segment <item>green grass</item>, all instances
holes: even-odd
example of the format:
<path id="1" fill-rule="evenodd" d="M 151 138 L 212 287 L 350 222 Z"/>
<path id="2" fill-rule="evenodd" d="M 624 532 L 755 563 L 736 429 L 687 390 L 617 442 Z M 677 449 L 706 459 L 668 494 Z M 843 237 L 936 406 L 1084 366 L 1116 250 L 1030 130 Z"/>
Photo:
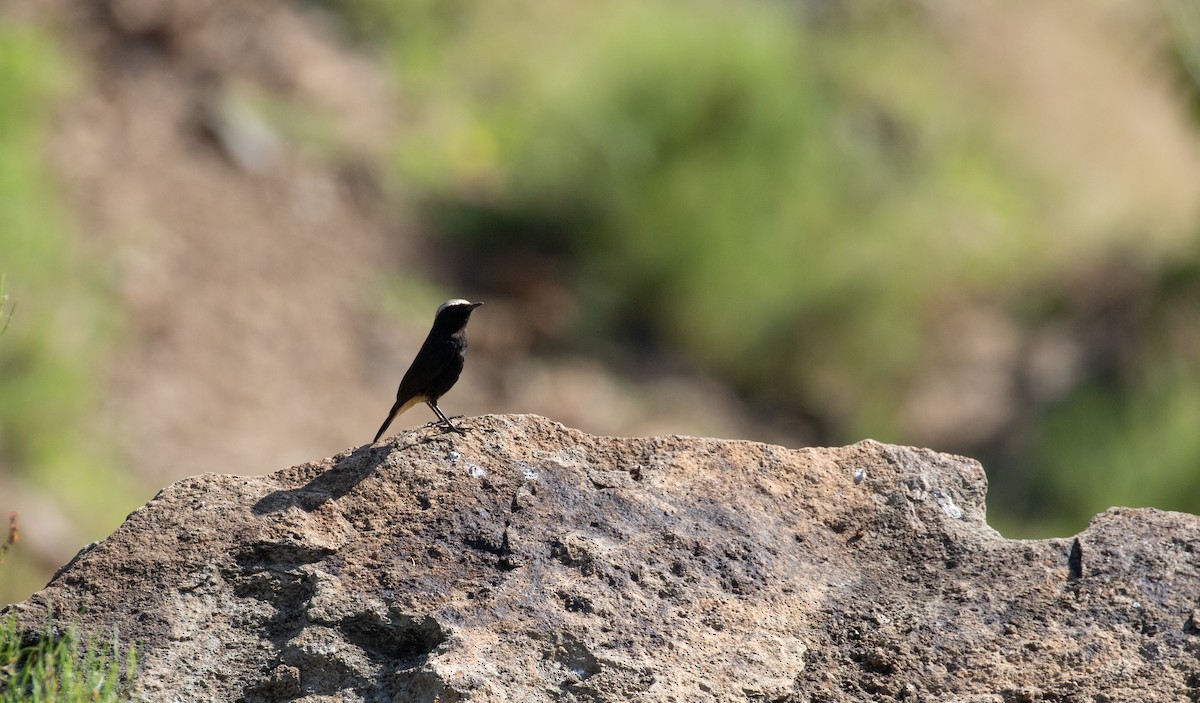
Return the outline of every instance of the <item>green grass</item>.
<path id="1" fill-rule="evenodd" d="M 73 627 L 67 627 L 59 633 L 53 620 L 48 622 L 42 634 L 31 644 L 23 643 L 14 615 L 0 622 L 0 703 L 40 703 L 109 702 L 129 700 L 129 693 L 137 669 L 137 652 L 134 646 L 122 647 L 115 629 L 110 641 L 101 642 L 90 639 L 85 643 Z"/>

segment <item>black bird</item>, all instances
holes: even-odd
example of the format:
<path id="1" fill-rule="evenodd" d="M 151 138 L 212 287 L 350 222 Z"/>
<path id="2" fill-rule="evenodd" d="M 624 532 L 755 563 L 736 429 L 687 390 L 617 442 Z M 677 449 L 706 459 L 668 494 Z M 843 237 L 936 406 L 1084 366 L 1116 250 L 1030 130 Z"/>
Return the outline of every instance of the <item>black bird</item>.
<path id="1" fill-rule="evenodd" d="M 372 442 L 377 442 L 396 416 L 419 402 L 427 403 L 440 420 L 453 430 L 462 434 L 462 430 L 455 426 L 438 407 L 437 402 L 457 381 L 463 369 L 467 344 L 465 328 L 472 311 L 484 303 L 478 302 L 474 303 L 461 299 L 450 299 L 437 308 L 432 328 L 399 385 L 395 403 Z"/>

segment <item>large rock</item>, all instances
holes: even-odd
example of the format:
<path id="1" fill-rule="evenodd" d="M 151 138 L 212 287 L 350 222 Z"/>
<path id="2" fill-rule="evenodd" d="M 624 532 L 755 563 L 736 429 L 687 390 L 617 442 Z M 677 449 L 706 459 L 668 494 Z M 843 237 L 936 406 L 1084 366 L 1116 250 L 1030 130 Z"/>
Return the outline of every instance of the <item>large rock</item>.
<path id="1" fill-rule="evenodd" d="M 117 533 L 79 554 L 45 589 L 14 608 L 25 628 L 40 629 L 50 609 L 93 633 L 120 632 L 143 643 L 138 694 L 151 701 L 699 701 L 1179 701 L 1200 699 L 1200 518 L 1152 510 L 1110 510 L 1074 540 L 1012 541 L 985 525 L 985 472 L 972 460 L 868 441 L 844 448 L 795 450 L 754 443 L 682 437 L 635 439 L 593 437 L 535 416 L 489 416 L 464 420 L 465 437 L 429 426 L 328 459 L 253 478 L 211 474 L 180 480 L 130 516 Z"/>

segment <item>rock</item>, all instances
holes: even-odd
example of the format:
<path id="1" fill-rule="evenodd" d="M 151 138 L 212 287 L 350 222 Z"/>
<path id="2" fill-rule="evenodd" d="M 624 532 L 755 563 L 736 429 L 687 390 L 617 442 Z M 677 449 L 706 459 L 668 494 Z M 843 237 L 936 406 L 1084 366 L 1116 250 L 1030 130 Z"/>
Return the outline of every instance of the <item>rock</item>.
<path id="1" fill-rule="evenodd" d="M 796 450 L 748 442 L 676 437 L 633 439 L 593 437 L 532 415 L 464 418 L 465 437 L 427 426 L 378 444 L 257 478 L 207 474 L 179 481 L 132 514 L 112 536 L 80 554 L 39 593 L 10 609 L 33 637 L 51 610 L 102 637 L 115 627 L 142 647 L 137 695 L 151 701 L 804 701 L 1174 701 L 1200 698 L 1200 634 L 1195 623 L 1200 584 L 1200 518 L 1154 510 L 1110 509 L 1073 540 L 1013 541 L 996 534 L 985 523 L 986 475 L 974 460 L 868 441 L 842 448 Z"/>

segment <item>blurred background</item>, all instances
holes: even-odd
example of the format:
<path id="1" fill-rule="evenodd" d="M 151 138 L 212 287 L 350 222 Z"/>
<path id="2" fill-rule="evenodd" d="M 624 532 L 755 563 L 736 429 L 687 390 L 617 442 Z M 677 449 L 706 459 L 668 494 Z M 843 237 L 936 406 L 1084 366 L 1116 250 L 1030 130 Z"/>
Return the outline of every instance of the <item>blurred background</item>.
<path id="1" fill-rule="evenodd" d="M 471 322 L 471 356 L 462 380 L 441 405 L 450 414 L 534 412 L 595 434 L 701 434 L 802 446 L 840 444 L 868 437 L 970 455 L 985 462 L 991 525 L 1013 537 L 1070 536 L 1111 504 L 1200 512 L 1200 14 L 1192 0 L 926 0 L 909 2 L 845 0 L 601 0 L 589 3 L 441 0 L 6 0 L 0 7 L 0 270 L 7 285 L 0 342 L 0 516 L 18 511 L 22 538 L 0 566 L 0 604 L 27 597 L 82 546 L 107 534 L 165 484 L 198 472 L 261 474 L 369 441 L 441 300 L 455 296 L 487 301 Z M 420 407 L 399 418 L 394 432 L 434 419 Z"/>

